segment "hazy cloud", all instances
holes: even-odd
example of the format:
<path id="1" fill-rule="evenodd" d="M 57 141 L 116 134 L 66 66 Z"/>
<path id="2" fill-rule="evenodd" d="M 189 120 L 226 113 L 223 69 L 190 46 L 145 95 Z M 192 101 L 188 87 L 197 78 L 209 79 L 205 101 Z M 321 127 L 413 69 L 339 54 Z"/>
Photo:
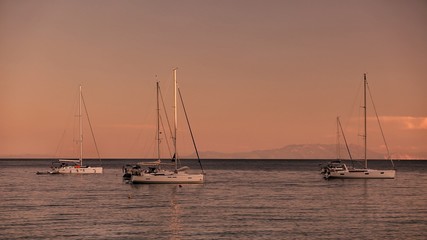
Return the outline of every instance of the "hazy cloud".
<path id="1" fill-rule="evenodd" d="M 381 117 L 381 121 L 383 121 L 386 123 L 398 124 L 400 126 L 404 129 L 411 130 L 427 130 L 427 117 L 422 117 L 402 116 L 384 116 L 386 117 Z"/>

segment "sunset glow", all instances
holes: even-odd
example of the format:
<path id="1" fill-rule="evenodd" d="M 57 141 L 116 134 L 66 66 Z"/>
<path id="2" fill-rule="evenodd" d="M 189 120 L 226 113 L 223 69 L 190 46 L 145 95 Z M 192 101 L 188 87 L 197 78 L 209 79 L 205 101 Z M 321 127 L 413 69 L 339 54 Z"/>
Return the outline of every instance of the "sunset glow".
<path id="1" fill-rule="evenodd" d="M 73 127 L 75 119 L 76 95 L 80 82 L 84 87 L 84 95 L 97 141 L 102 157 L 152 157 L 151 145 L 155 138 L 156 80 L 160 81 L 166 104 L 166 111 L 172 113 L 172 68 L 178 67 L 178 80 L 198 145 L 199 151 L 240 152 L 280 148 L 290 144 L 335 144 L 335 117 L 341 116 L 348 135 L 355 136 L 353 143 L 357 143 L 358 126 L 354 124 L 360 105 L 357 98 L 364 72 L 366 73 L 391 152 L 405 158 L 427 158 L 427 30 L 427 2 L 423 1 L 189 1 L 48 1 L 0 1 L 0 157 L 50 157 L 73 155 Z M 185 140 L 179 142 L 182 156 L 193 153 L 184 119 L 180 119 L 179 130 Z M 383 149 L 382 138 L 371 137 L 368 147 L 375 151 Z M 90 157 L 95 157 L 90 134 L 86 134 L 85 150 Z M 375 121 L 370 114 L 369 122 L 371 127 Z M 373 126 L 371 136 L 379 132 Z"/>

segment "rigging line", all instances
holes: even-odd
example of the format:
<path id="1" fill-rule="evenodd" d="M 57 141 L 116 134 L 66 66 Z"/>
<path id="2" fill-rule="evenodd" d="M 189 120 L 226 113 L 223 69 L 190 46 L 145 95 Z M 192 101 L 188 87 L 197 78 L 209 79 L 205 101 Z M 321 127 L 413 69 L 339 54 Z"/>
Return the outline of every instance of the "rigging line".
<path id="1" fill-rule="evenodd" d="M 162 129 L 164 133 L 164 139 L 165 139 L 169 154 L 169 156 L 173 157 L 172 156 L 172 153 L 168 139 L 165 129 L 163 121 L 161 115 L 158 117 L 160 117 L 160 121 Z"/>
<path id="2" fill-rule="evenodd" d="M 150 140 L 146 140 L 142 149 L 143 150 L 143 155 L 142 153 L 143 158 L 151 158 L 154 156 L 156 156 L 156 151 L 155 142 L 157 141 L 151 141 L 152 139 L 156 140 L 156 134 L 157 136 L 156 132 L 154 135 Z M 147 154 L 144 155 L 144 153 L 145 153 Z M 157 157 L 154 157 L 155 158 Z"/>
<path id="3" fill-rule="evenodd" d="M 349 116 L 345 122 L 344 121 L 344 126 L 347 130 L 349 125 L 355 126 L 354 129 L 356 131 L 356 135 L 355 136 L 351 135 L 351 140 L 352 138 L 354 142 L 357 142 L 354 144 L 360 145 L 360 129 L 361 127 L 360 122 L 361 116 L 360 118 L 361 113 L 360 109 L 361 103 L 360 104 L 361 98 L 360 99 L 361 91 L 361 90 L 363 86 L 363 81 L 360 81 L 358 85 L 357 86 L 356 91 L 353 91 L 354 95 L 352 99 L 351 105 L 348 106 L 351 108 L 347 108 L 346 115 Z"/>
<path id="4" fill-rule="evenodd" d="M 346 147 L 348 153 L 351 161 L 353 165 L 354 168 L 354 166 L 353 161 L 349 147 L 344 133 L 339 117 L 338 118 L 338 123 L 342 133 L 343 137 Z"/>
<path id="5" fill-rule="evenodd" d="M 190 124 L 189 120 L 184 103 L 181 92 L 179 87 L 178 86 L 178 91 L 181 102 L 183 108 L 187 123 L 191 136 L 193 144 L 195 149 L 199 164 L 203 174 L 204 174 L 204 170 L 202 165 L 200 159 L 197 147 L 195 141 L 194 137 Z"/>
<path id="6" fill-rule="evenodd" d="M 55 155 L 53 156 L 57 157 L 59 153 L 59 152 L 63 145 L 63 141 L 66 133 L 66 130 L 64 130 L 60 139 L 59 143 L 55 152 Z"/>
<path id="7" fill-rule="evenodd" d="M 371 91 L 369 87 L 369 84 L 367 83 L 368 90 L 371 101 L 377 120 L 382 136 L 387 152 L 387 158 L 390 159 L 392 164 L 393 168 L 395 168 L 395 166 L 390 154 L 387 142 L 386 141 L 385 137 L 380 120 L 377 112 L 375 104 L 372 97 Z"/>
<path id="8" fill-rule="evenodd" d="M 155 150 L 155 141 L 152 141 L 152 139 L 156 139 L 156 131 L 153 131 L 153 136 L 151 137 L 142 139 L 140 146 L 137 151 L 136 153 L 138 156 L 139 152 L 143 158 L 150 158 L 154 156 Z M 147 121 L 145 122 L 150 122 L 153 120 L 153 116 L 152 111 L 147 111 L 150 113 L 148 114 L 147 114 L 145 118 Z M 141 128 L 141 129 L 135 143 L 134 144 L 135 146 L 139 145 L 138 140 L 139 142 L 140 137 L 143 133 L 143 128 Z M 151 119 L 150 121 L 147 120 L 149 119 L 150 118 Z M 151 130 L 150 133 L 147 135 L 151 134 Z M 153 155 L 150 154 L 153 153 Z"/>
<path id="9" fill-rule="evenodd" d="M 63 150 L 64 142 L 65 137 L 67 133 L 67 129 L 69 129 L 74 123 L 75 125 L 74 119 L 74 115 L 75 115 L 74 111 L 76 108 L 76 104 L 78 96 L 77 94 L 76 97 L 75 101 L 72 102 L 71 107 L 72 107 L 69 112 L 67 116 L 67 118 L 64 125 L 64 130 L 62 134 L 55 152 L 54 158 L 59 157 L 60 152 Z M 73 143 L 74 141 L 74 131 L 73 132 L 72 130 L 73 136 Z M 74 126 L 73 125 L 73 130 L 74 130 Z"/>
<path id="10" fill-rule="evenodd" d="M 88 121 L 91 132 L 94 142 L 96 151 L 98 155 L 99 161 L 101 161 L 101 159 L 99 151 L 95 137 L 93 130 L 92 125 L 90 121 L 89 115 L 87 109 L 83 95 L 82 93 L 82 100 L 84 107 L 85 111 Z"/>
<path id="11" fill-rule="evenodd" d="M 166 110 L 165 102 L 164 101 L 162 92 L 160 86 L 159 88 L 160 98 L 163 106 L 164 114 L 165 115 L 168 126 L 169 127 L 170 135 L 171 136 L 173 137 L 172 128 L 170 124 L 170 123 Z"/>
<path id="12" fill-rule="evenodd" d="M 133 143 L 129 145 L 128 157 L 131 157 L 132 156 L 132 152 L 135 150 L 136 146 L 138 143 L 141 137 L 142 133 L 142 129 L 141 128 L 138 132 L 136 139 Z"/>

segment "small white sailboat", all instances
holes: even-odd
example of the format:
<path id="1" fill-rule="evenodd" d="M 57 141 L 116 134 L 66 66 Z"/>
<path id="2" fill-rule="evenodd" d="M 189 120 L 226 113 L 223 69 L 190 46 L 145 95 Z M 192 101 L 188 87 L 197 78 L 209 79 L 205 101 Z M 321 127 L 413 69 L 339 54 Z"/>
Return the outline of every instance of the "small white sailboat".
<path id="1" fill-rule="evenodd" d="M 352 166 L 348 166 L 340 161 L 334 161 L 329 163 L 321 169 L 325 179 L 335 178 L 354 179 L 394 179 L 395 177 L 396 170 L 393 169 L 389 170 L 382 170 L 372 169 L 368 168 L 367 149 L 367 120 L 366 122 L 367 114 L 367 106 L 366 101 L 367 95 L 366 93 L 368 84 L 366 74 L 364 74 L 364 107 L 363 105 L 364 113 L 364 132 L 363 136 L 364 140 L 364 167 L 358 168 Z M 392 164 L 394 165 L 392 159 L 390 158 L 390 154 L 387 155 Z M 350 152 L 346 142 L 347 149 L 351 158 Z M 387 146 L 386 142 L 384 141 L 386 146 Z M 383 136 L 385 141 L 384 134 Z"/>
<path id="2" fill-rule="evenodd" d="M 325 173 L 333 171 L 344 170 L 345 168 L 343 161 L 342 163 L 341 152 L 341 145 L 340 140 L 341 134 L 342 134 L 349 157 L 352 162 L 352 158 L 350 150 L 346 140 L 344 132 L 341 125 L 340 119 L 341 118 L 337 117 L 337 149 L 336 147 L 337 155 L 337 160 L 331 161 L 326 164 L 322 165 L 321 166 L 321 171 L 320 173 L 324 175 Z"/>
<path id="3" fill-rule="evenodd" d="M 173 135 L 174 155 L 172 159 L 174 163 L 163 163 L 160 158 L 160 129 L 159 114 L 160 116 L 159 107 L 159 85 L 157 82 L 157 154 L 158 160 L 150 162 L 142 162 L 130 167 L 125 170 L 124 178 L 130 178 L 130 182 L 136 184 L 200 184 L 204 182 L 204 172 L 202 167 L 200 163 L 201 169 L 201 173 L 188 173 L 189 167 L 178 167 L 179 160 L 177 150 L 177 91 L 180 91 L 177 88 L 176 72 L 177 68 L 173 69 L 174 89 L 174 131 Z M 194 139 L 190 126 L 190 132 L 192 136 L 194 147 L 195 145 Z M 199 163 L 200 160 L 196 146 L 195 148 Z M 183 104 L 184 111 L 186 114 L 184 105 Z M 182 97 L 180 94 L 182 103 Z M 169 164 L 169 169 L 167 168 Z"/>
<path id="4" fill-rule="evenodd" d="M 82 87 L 80 84 L 79 89 L 79 107 L 78 111 L 79 111 L 78 115 L 79 119 L 79 148 L 80 152 L 79 155 L 79 159 L 60 159 L 56 162 L 52 163 L 51 170 L 46 172 L 37 172 L 37 174 L 98 174 L 103 173 L 103 167 L 101 166 L 94 167 L 85 165 L 83 163 L 83 131 L 82 108 L 82 102 L 85 106 L 82 93 Z"/>

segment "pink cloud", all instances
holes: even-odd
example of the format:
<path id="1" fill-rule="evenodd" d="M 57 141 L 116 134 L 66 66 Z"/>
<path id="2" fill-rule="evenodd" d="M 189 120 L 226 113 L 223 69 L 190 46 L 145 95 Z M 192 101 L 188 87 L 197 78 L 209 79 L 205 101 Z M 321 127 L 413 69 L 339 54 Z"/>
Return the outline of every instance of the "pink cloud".
<path id="1" fill-rule="evenodd" d="M 427 117 L 421 117 L 401 116 L 383 116 L 385 117 L 381 117 L 381 121 L 383 121 L 387 123 L 398 124 L 404 128 L 404 129 L 411 130 L 427 130 Z"/>

